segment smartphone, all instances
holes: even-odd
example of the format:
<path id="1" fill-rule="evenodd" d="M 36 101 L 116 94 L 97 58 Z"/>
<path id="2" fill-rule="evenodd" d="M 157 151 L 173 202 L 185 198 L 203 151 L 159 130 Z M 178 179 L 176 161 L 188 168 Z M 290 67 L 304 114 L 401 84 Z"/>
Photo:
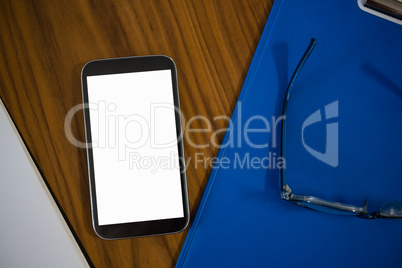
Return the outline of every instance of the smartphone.
<path id="1" fill-rule="evenodd" d="M 166 56 L 144 56 L 96 60 L 88 62 L 82 69 L 82 84 L 87 153 L 93 225 L 95 231 L 98 236 L 105 239 L 115 239 L 181 232 L 189 223 L 189 210 L 182 133 L 176 66 L 172 59 Z"/>

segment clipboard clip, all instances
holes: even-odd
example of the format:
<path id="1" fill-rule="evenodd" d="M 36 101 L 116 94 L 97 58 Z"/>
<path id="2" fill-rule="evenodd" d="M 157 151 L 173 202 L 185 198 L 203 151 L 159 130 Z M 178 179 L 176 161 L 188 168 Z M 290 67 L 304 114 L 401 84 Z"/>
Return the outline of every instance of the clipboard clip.
<path id="1" fill-rule="evenodd" d="M 358 5 L 362 10 L 377 16 L 388 20 L 398 24 L 402 25 L 402 0 L 358 0 Z"/>

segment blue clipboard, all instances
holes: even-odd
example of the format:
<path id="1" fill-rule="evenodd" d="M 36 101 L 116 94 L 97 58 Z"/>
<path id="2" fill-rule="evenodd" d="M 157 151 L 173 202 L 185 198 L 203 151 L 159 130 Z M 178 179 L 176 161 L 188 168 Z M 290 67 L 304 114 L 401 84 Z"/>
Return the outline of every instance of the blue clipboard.
<path id="1" fill-rule="evenodd" d="M 317 45 L 295 82 L 289 103 L 287 123 L 288 128 L 286 162 L 288 182 L 294 192 L 361 206 L 367 198 L 370 211 L 378 210 L 384 202 L 392 200 L 402 202 L 402 119 L 402 26 L 362 10 L 356 1 L 276 0 L 260 40 L 232 117 L 232 124 L 226 134 L 217 159 L 226 159 L 224 168 L 218 164 L 212 172 L 178 260 L 176 267 L 386 267 L 401 266 L 402 238 L 402 220 L 367 220 L 352 216 L 341 216 L 314 211 L 281 200 L 278 161 L 280 154 L 278 136 L 280 132 L 272 118 L 280 117 L 285 92 L 290 79 L 312 36 L 317 40 Z M 328 163 L 318 157 L 326 153 L 326 145 L 335 138 L 327 139 L 327 124 L 337 124 L 337 162 Z M 306 126 L 306 119 L 319 110 L 321 120 Z M 326 118 L 325 109 L 329 104 L 336 105 L 336 116 Z M 255 129 L 265 127 L 267 131 L 243 133 L 246 126 Z M 269 147 L 255 148 L 267 143 Z M 266 161 L 259 165 L 258 159 Z"/>

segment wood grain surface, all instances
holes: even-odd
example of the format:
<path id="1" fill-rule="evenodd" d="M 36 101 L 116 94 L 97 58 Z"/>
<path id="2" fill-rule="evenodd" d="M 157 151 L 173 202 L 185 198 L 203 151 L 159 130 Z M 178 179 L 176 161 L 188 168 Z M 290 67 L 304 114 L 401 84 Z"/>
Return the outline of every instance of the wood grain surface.
<path id="1" fill-rule="evenodd" d="M 108 241 L 98 238 L 92 228 L 86 154 L 85 149 L 78 148 L 66 138 L 64 123 L 68 111 L 78 104 L 82 103 L 80 77 L 81 69 L 86 62 L 96 59 L 129 56 L 164 54 L 173 58 L 178 68 L 178 78 L 182 112 L 187 120 L 195 116 L 205 116 L 211 123 L 211 132 L 193 132 L 184 140 L 186 160 L 190 162 L 187 172 L 191 218 L 194 216 L 212 167 L 193 163 L 197 153 L 207 158 L 215 156 L 219 149 L 213 144 L 221 142 L 225 132 L 221 131 L 215 138 L 212 132 L 226 128 L 228 120 L 212 120 L 217 116 L 230 116 L 233 110 L 243 82 L 273 2 L 269 0 L 188 0 L 164 1 L 136 0 L 104 1 L 86 0 L 76 1 L 58 0 L 0 0 L 0 96 L 9 110 L 29 149 L 95 267 L 171 267 L 175 265 L 186 236 L 187 231 L 178 234 L 143 238 Z M 77 140 L 84 141 L 84 125 L 82 113 L 77 113 L 72 120 L 72 131 Z M 193 120 L 191 128 L 205 128 L 207 123 L 202 120 Z M 207 146 L 195 148 L 192 143 Z"/>

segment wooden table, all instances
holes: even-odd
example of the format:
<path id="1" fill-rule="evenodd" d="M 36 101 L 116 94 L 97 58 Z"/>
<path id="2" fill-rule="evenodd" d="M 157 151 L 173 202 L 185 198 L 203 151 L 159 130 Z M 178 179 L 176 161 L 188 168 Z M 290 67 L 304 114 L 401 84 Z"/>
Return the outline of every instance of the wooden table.
<path id="1" fill-rule="evenodd" d="M 198 115 L 206 116 L 212 124 L 210 132 L 192 132 L 185 141 L 185 154 L 190 163 L 187 173 L 191 216 L 194 216 L 212 167 L 193 163 L 197 153 L 206 158 L 215 156 L 218 151 L 215 141 L 219 144 L 223 138 L 224 132 L 212 137 L 213 132 L 225 128 L 228 120 L 213 120 L 216 116 L 231 115 L 272 4 L 272 0 L 199 0 L 195 1 L 185 0 L 167 1 L 133 0 L 107 1 L 1 0 L 0 5 L 0 94 L 28 147 L 89 257 L 96 267 L 172 267 L 176 262 L 188 231 L 173 235 L 111 241 L 103 240 L 97 237 L 92 228 L 86 155 L 85 149 L 81 149 L 70 143 L 66 137 L 64 122 L 68 111 L 82 102 L 80 78 L 81 69 L 86 62 L 94 59 L 155 54 L 164 54 L 173 58 L 177 65 L 182 113 L 188 119 Z M 82 113 L 77 113 L 72 120 L 72 133 L 79 141 L 84 141 L 84 125 Z M 205 128 L 205 121 L 194 120 L 191 128 Z M 209 145 L 204 148 L 193 148 L 192 143 Z"/>

